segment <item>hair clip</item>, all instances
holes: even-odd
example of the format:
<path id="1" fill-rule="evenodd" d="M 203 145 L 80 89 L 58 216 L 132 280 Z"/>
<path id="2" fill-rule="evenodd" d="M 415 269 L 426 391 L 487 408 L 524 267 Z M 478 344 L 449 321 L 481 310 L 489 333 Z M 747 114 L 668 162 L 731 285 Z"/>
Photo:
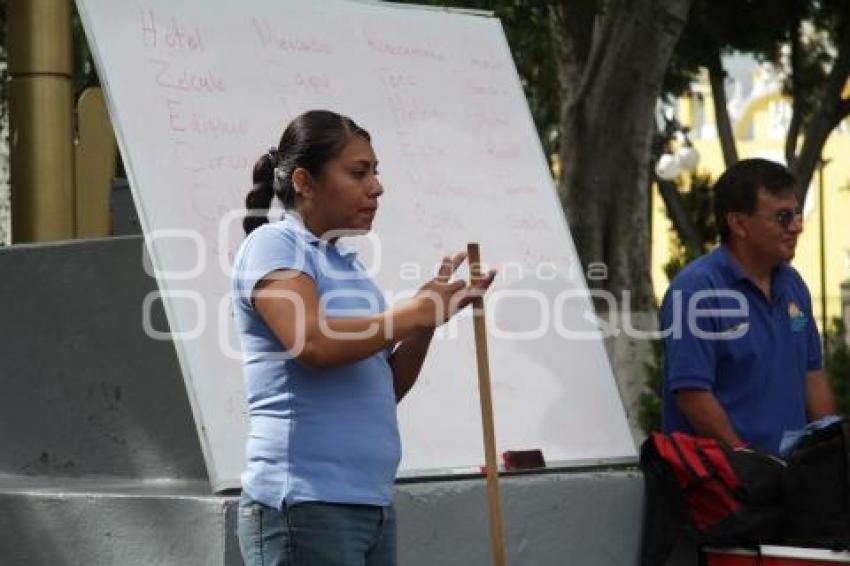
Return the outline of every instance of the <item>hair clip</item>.
<path id="1" fill-rule="evenodd" d="M 278 163 L 278 151 L 276 147 L 272 147 L 267 151 L 267 155 L 273 167 L 277 167 Z"/>

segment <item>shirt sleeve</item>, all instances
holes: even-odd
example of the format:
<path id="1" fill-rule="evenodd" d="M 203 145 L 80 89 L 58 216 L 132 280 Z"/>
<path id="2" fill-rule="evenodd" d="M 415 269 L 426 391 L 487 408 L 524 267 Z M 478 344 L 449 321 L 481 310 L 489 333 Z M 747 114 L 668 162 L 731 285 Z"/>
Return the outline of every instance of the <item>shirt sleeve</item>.
<path id="1" fill-rule="evenodd" d="M 314 258 L 310 252 L 310 244 L 289 231 L 264 229 L 256 234 L 245 250 L 240 268 L 237 273 L 236 287 L 238 291 L 240 299 L 251 305 L 250 297 L 257 283 L 274 271 L 279 270 L 296 270 L 317 281 L 317 271 Z"/>
<path id="2" fill-rule="evenodd" d="M 713 319 L 706 315 L 699 316 L 699 312 L 692 309 L 703 309 L 716 308 L 708 297 L 693 301 L 694 291 L 671 287 L 663 300 L 660 315 L 661 330 L 663 334 L 665 367 L 665 388 L 671 392 L 681 389 L 695 389 L 710 390 L 714 388 L 716 377 L 716 341 L 708 339 L 701 333 L 711 333 L 716 331 Z"/>
<path id="3" fill-rule="evenodd" d="M 807 331 L 807 355 L 806 366 L 808 371 L 822 369 L 823 365 L 821 337 L 818 330 L 812 310 L 810 294 L 806 293 L 806 310 L 805 314 L 808 318 Z"/>
<path id="4" fill-rule="evenodd" d="M 792 289 L 794 296 L 801 300 L 803 313 L 807 319 L 806 330 L 806 367 L 807 371 L 823 369 L 821 337 L 818 330 L 813 313 L 811 294 L 804 281 L 797 271 L 789 267 L 791 275 Z"/>

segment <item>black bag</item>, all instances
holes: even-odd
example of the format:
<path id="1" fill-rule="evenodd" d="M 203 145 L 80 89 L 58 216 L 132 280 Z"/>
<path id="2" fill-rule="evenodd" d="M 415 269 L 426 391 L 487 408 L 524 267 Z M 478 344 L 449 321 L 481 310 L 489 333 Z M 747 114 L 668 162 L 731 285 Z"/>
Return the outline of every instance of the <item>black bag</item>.
<path id="1" fill-rule="evenodd" d="M 809 434 L 801 440 L 788 457 L 788 466 L 785 476 L 785 494 L 787 515 L 786 526 L 786 539 L 788 544 L 819 547 L 841 550 L 850 549 L 850 423 L 842 420 Z"/>
<path id="2" fill-rule="evenodd" d="M 725 546 L 749 546 L 781 542 L 783 523 L 782 496 L 784 463 L 765 454 L 749 450 L 735 451 L 713 439 L 696 437 L 680 433 L 668 435 L 654 433 L 642 445 L 640 462 L 645 478 L 644 528 L 641 561 L 642 566 L 660 566 L 665 563 L 683 530 L 700 545 Z"/>

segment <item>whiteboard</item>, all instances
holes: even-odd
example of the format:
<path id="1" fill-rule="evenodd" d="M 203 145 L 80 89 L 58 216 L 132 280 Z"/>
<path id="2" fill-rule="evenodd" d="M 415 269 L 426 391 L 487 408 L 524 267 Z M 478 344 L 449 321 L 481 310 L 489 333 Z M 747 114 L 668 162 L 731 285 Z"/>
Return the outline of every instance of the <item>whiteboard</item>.
<path id="1" fill-rule="evenodd" d="M 164 304 L 174 340 L 214 491 L 239 486 L 247 422 L 238 347 L 228 297 L 232 258 L 242 238 L 241 221 L 253 163 L 262 152 L 276 144 L 285 123 L 306 109 L 329 108 L 349 115 L 371 132 L 385 190 L 373 232 L 351 242 L 392 303 L 410 294 L 431 275 L 442 256 L 477 240 L 485 262 L 502 270 L 486 302 L 498 450 L 540 448 L 550 464 L 602 463 L 635 459 L 635 448 L 576 254 L 499 20 L 482 15 L 341 0 L 180 0 L 76 0 L 104 88 L 161 295 L 148 297 L 142 315 L 159 299 Z M 471 315 L 467 311 L 439 330 L 417 386 L 398 407 L 403 449 L 400 476 L 467 471 L 484 463 Z"/>

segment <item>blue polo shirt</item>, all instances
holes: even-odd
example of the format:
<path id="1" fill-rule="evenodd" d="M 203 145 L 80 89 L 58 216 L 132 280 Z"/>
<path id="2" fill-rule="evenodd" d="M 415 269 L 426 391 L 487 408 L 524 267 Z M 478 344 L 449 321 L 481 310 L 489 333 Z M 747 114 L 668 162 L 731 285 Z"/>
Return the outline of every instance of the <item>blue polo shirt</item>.
<path id="1" fill-rule="evenodd" d="M 260 226 L 245 239 L 236 255 L 232 282 L 234 318 L 243 353 L 243 371 L 249 409 L 250 427 L 246 450 L 247 461 L 241 486 L 253 500 L 275 508 L 306 501 L 383 505 L 392 503 L 392 489 L 401 452 L 392 376 L 387 349 L 355 363 L 324 370 L 311 369 L 299 363 L 284 348 L 253 307 L 250 297 L 255 285 L 273 270 L 289 269 L 298 271 L 314 279 L 322 311 L 327 317 L 364 316 L 381 312 L 387 308 L 383 297 L 354 252 L 315 237 L 290 213 L 283 221 Z"/>
<path id="2" fill-rule="evenodd" d="M 681 389 L 699 389 L 712 391 L 728 415 L 732 425 L 743 441 L 774 454 L 778 454 L 783 431 L 803 428 L 806 423 L 806 373 L 822 366 L 820 338 L 812 314 L 810 294 L 798 273 L 790 265 L 782 264 L 775 269 L 772 279 L 771 300 L 751 281 L 725 247 L 721 246 L 686 266 L 673 280 L 663 300 L 660 315 L 661 328 L 665 333 L 665 375 L 663 409 L 663 427 L 666 432 L 679 431 L 693 433 L 693 429 L 675 403 L 675 391 Z"/>

